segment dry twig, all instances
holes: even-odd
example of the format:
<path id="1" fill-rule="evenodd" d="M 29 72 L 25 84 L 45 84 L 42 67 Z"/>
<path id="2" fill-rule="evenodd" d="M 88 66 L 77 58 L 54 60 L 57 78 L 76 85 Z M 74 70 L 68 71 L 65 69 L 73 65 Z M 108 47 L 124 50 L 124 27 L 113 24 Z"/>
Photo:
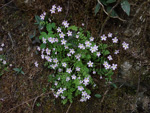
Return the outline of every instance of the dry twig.
<path id="1" fill-rule="evenodd" d="M 101 0 L 97 0 L 100 5 L 102 6 L 103 10 L 105 13 L 105 14 L 109 15 L 109 12 L 106 11 L 103 4 L 99 1 Z M 127 21 L 123 19 L 118 16 L 113 16 L 115 17 L 109 16 L 112 18 L 116 18 L 120 20 L 121 21 Z M 114 9 L 114 8 L 113 7 L 113 9 Z"/>
<path id="2" fill-rule="evenodd" d="M 68 15 L 70 2 L 68 0 L 68 4 L 66 13 L 65 20 Z"/>
<path id="3" fill-rule="evenodd" d="M 102 7 L 104 12 L 108 15 L 103 24 L 102 25 L 100 33 L 100 37 L 102 34 L 102 33 L 107 21 L 108 21 L 110 17 L 115 18 L 117 18 L 123 21 L 126 21 L 117 16 L 116 17 L 112 17 L 111 14 L 114 8 L 116 8 L 119 4 L 121 0 L 118 0 L 117 2 L 112 8 L 109 12 L 109 13 L 106 12 L 104 7 L 100 1 L 98 0 L 98 2 Z"/>
<path id="4" fill-rule="evenodd" d="M 39 96 L 35 98 L 32 106 L 32 113 L 33 113 L 35 104 L 37 100 L 40 96 Z"/>
<path id="5" fill-rule="evenodd" d="M 67 113 L 68 113 L 70 108 L 72 104 L 71 102 L 66 112 Z"/>
<path id="6" fill-rule="evenodd" d="M 15 0 L 11 0 L 11 1 L 5 4 L 1 7 L 0 8 L 1 9 L 6 6 L 13 2 Z"/>
<path id="7" fill-rule="evenodd" d="M 11 34 L 10 33 L 9 31 L 8 34 L 8 35 L 11 41 L 12 45 L 12 50 L 14 47 L 14 45 Z"/>
<path id="8" fill-rule="evenodd" d="M 104 99 L 110 88 L 108 88 L 105 92 L 102 98 L 100 103 L 101 103 L 105 100 Z"/>

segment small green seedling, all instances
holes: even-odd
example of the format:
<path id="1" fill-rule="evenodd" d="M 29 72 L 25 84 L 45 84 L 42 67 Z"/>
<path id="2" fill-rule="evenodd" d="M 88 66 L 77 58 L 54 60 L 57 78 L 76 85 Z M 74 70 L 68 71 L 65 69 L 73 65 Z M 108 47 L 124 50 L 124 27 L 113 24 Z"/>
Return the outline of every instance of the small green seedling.
<path id="1" fill-rule="evenodd" d="M 13 68 L 14 72 L 15 70 L 17 75 L 18 74 L 20 73 L 24 75 L 26 74 L 22 71 L 22 67 L 20 68 Z"/>

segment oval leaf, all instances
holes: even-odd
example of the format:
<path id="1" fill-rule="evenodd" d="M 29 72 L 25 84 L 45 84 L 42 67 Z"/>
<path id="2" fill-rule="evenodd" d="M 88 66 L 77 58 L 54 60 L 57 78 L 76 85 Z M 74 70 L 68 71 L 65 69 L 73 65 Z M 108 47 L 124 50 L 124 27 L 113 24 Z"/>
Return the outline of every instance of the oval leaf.
<path id="1" fill-rule="evenodd" d="M 99 94 L 95 94 L 96 99 L 97 98 L 101 98 L 101 95 Z"/>
<path id="2" fill-rule="evenodd" d="M 40 46 L 41 50 L 42 49 L 46 48 L 46 44 L 42 43 Z"/>
<path id="3" fill-rule="evenodd" d="M 121 6 L 124 12 L 129 16 L 130 14 L 130 5 L 128 1 L 127 0 L 123 0 L 121 3 Z"/>
<path id="4" fill-rule="evenodd" d="M 52 24 L 48 23 L 50 24 L 47 24 L 46 28 L 48 32 L 51 31 L 52 31 Z"/>
<path id="5" fill-rule="evenodd" d="M 107 50 L 103 50 L 102 52 L 105 57 L 107 55 L 111 53 Z"/>
<path id="6" fill-rule="evenodd" d="M 95 15 L 99 12 L 100 8 L 100 4 L 98 2 L 95 8 Z"/>
<path id="7" fill-rule="evenodd" d="M 107 3 L 113 3 L 117 1 L 115 0 L 107 0 L 106 4 Z"/>
<path id="8" fill-rule="evenodd" d="M 103 5 L 107 6 L 106 0 L 100 0 L 102 4 L 105 4 Z"/>

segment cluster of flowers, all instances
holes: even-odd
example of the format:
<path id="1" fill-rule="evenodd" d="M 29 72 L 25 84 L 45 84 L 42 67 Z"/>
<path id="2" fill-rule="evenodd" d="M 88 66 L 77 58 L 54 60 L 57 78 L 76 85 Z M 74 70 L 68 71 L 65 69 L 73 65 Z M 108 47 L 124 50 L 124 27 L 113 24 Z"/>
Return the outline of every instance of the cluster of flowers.
<path id="1" fill-rule="evenodd" d="M 80 102 L 81 101 L 82 102 L 87 101 L 91 97 L 89 92 L 87 92 L 87 90 L 86 86 L 90 85 L 91 83 L 95 88 L 96 84 L 92 82 L 92 78 L 90 74 L 91 74 L 92 71 L 94 75 L 96 73 L 95 69 L 98 63 L 99 65 L 102 58 L 103 60 L 103 53 L 101 49 L 96 44 L 94 41 L 94 37 L 91 36 L 83 38 L 83 31 L 74 31 L 73 29 L 69 28 L 69 24 L 65 19 L 62 23 L 62 26 L 57 27 L 56 25 L 55 27 L 55 31 L 53 35 L 52 36 L 48 36 L 48 34 L 46 37 L 41 34 L 40 39 L 42 40 L 42 44 L 43 44 L 47 45 L 45 46 L 47 47 L 41 48 L 38 45 L 37 50 L 41 52 L 41 58 L 45 60 L 49 68 L 54 69 L 56 73 L 55 77 L 54 74 L 52 77 L 56 79 L 52 81 L 55 87 L 52 88 L 53 92 L 54 90 L 54 95 L 56 98 L 61 97 L 63 100 L 67 98 L 65 94 L 65 92 L 69 91 L 68 87 L 64 85 L 64 81 L 69 84 L 75 84 L 75 81 L 79 81 L 79 83 L 76 88 L 75 86 L 77 85 L 71 85 L 71 87 L 80 92 L 81 96 Z M 111 55 L 108 55 L 107 58 L 102 64 L 106 70 L 116 70 L 118 65 L 113 63 L 112 65 L 107 61 L 112 61 L 113 59 Z M 107 37 L 112 39 L 113 44 L 114 43 L 118 43 L 118 38 L 116 37 L 112 38 L 112 36 L 112 33 L 110 33 L 106 36 L 104 33 L 101 37 L 102 42 L 103 41 L 107 41 Z M 50 10 L 51 14 L 55 12 L 57 8 L 58 12 L 62 12 L 62 8 L 59 6 L 56 8 L 56 4 L 55 6 L 54 4 Z M 123 42 L 123 47 L 125 50 L 129 48 L 129 44 Z M 70 39 L 75 41 L 74 42 L 76 43 L 74 47 L 72 43 L 70 43 Z M 120 50 L 115 50 L 114 54 L 118 54 Z M 36 61 L 34 66 L 38 67 L 38 62 Z M 85 68 L 89 70 L 83 75 Z M 75 65 L 76 61 L 77 62 L 81 63 L 81 65 Z M 90 56 L 87 60 L 85 55 L 89 55 Z M 64 49 L 59 51 L 58 46 L 62 48 L 60 49 Z M 93 59 L 94 58 L 98 59 L 98 62 Z M 64 59 L 69 59 L 69 61 L 64 61 Z M 84 53 L 85 57 L 83 58 L 82 59 Z M 60 75 L 58 76 L 56 78 L 56 75 Z M 102 76 L 99 78 L 102 79 Z"/>
<path id="2" fill-rule="evenodd" d="M 57 58 L 51 58 L 49 55 L 51 54 L 51 50 L 47 48 L 45 49 L 40 49 L 39 45 L 37 48 L 38 51 L 41 51 L 41 57 L 42 59 L 46 59 L 47 62 L 52 63 L 52 62 L 56 64 L 52 64 L 49 66 L 53 69 L 56 69 L 54 68 L 58 67 L 58 65 L 59 63 Z M 34 63 L 37 68 L 38 66 L 39 65 L 37 61 Z M 55 51 L 55 48 L 53 48 L 52 51 Z M 57 54 L 57 52 L 54 53 Z"/>
<path id="3" fill-rule="evenodd" d="M 104 33 L 101 37 L 101 40 L 104 41 L 106 41 L 107 37 L 112 39 L 113 44 L 114 43 L 118 43 L 118 38 L 116 37 L 112 38 L 112 36 L 112 33 L 109 33 L 108 36 L 106 36 Z M 113 70 L 117 69 L 117 64 L 114 64 L 110 65 L 107 61 L 104 61 L 103 67 L 104 65 L 105 69 L 113 69 Z M 123 42 L 122 45 L 125 50 L 129 48 L 129 44 L 128 44 L 125 42 Z M 109 61 L 113 60 L 112 56 L 110 55 L 107 57 Z M 119 50 L 115 50 L 114 54 L 118 54 L 119 52 Z"/>
<path id="4" fill-rule="evenodd" d="M 56 98 L 59 98 L 57 97 L 61 96 L 61 99 L 65 99 L 66 97 L 60 94 L 64 94 L 63 93 L 66 89 L 67 88 L 62 88 L 60 87 L 56 93 L 57 94 L 53 93 Z M 53 91 L 54 91 L 54 89 L 50 89 Z M 55 84 L 57 84 L 56 82 Z"/>
<path id="5" fill-rule="evenodd" d="M 84 91 L 84 87 L 82 86 L 78 86 L 78 90 L 81 91 L 82 91 L 82 96 L 80 100 L 81 102 L 88 101 L 86 100 L 90 99 L 91 96 L 89 94 L 88 95 L 86 91 Z M 91 76 L 84 78 L 84 80 L 82 81 L 79 82 L 82 83 L 86 86 L 89 84 L 89 77 Z"/>
<path id="6" fill-rule="evenodd" d="M 129 48 L 129 44 L 128 44 L 125 42 L 123 42 L 122 45 L 125 50 Z"/>
<path id="7" fill-rule="evenodd" d="M 56 5 L 55 6 L 54 4 L 50 10 L 51 14 L 55 13 L 57 9 L 58 12 L 60 12 L 62 11 L 62 7 L 58 6 L 57 8 Z"/>
<path id="8" fill-rule="evenodd" d="M 62 7 L 58 6 L 57 8 L 56 5 L 53 5 L 51 9 L 50 10 L 51 14 L 55 13 L 57 9 L 58 12 L 60 12 L 62 11 Z M 43 12 L 40 16 L 41 20 L 44 20 L 46 15 L 46 12 Z"/>
<path id="9" fill-rule="evenodd" d="M 5 60 L 2 58 L 0 58 L 0 62 L 3 62 L 1 63 L 5 65 L 7 63 L 6 60 Z M 6 45 L 3 43 L 2 42 L 0 49 L 0 51 L 3 51 L 3 47 Z"/>
<path id="10" fill-rule="evenodd" d="M 112 64 L 112 66 L 106 61 L 104 61 L 103 67 L 104 65 L 105 69 L 111 69 L 115 70 L 117 68 L 117 64 Z"/>
<path id="11" fill-rule="evenodd" d="M 1 58 L 0 59 L 0 63 L 1 61 L 4 65 L 7 64 L 6 60 L 5 60 Z"/>
<path id="12" fill-rule="evenodd" d="M 85 92 L 87 91 L 83 91 L 82 94 L 82 96 L 80 100 L 82 102 L 86 101 L 92 97 Z"/>
<path id="13" fill-rule="evenodd" d="M 85 91 L 83 86 L 81 85 L 79 86 L 78 87 L 78 91 L 80 91 L 82 95 L 82 96 L 80 100 L 82 102 L 88 100 L 86 99 L 90 99 L 91 96 Z M 68 89 L 60 87 L 55 93 L 53 93 L 56 98 L 58 98 L 60 95 L 61 99 L 65 99 L 67 97 L 63 96 L 63 93 Z M 83 83 L 86 87 L 89 83 L 89 78 L 90 76 L 86 78 L 83 80 L 82 81 L 80 77 L 76 78 L 78 77 L 74 74 L 71 76 L 72 80 L 79 79 L 80 80 L 80 84 L 82 84 Z M 70 79 L 70 77 L 66 77 L 66 78 L 67 83 Z M 57 86 L 58 84 L 57 80 L 56 82 L 55 80 L 54 85 Z M 54 91 L 53 87 L 51 90 Z M 57 79 L 60 80 L 60 78 Z"/>
<path id="14" fill-rule="evenodd" d="M 76 54 L 76 53 L 75 49 L 71 48 L 70 49 L 67 45 L 67 40 L 64 39 L 65 36 L 72 36 L 72 31 L 68 30 L 69 31 L 65 34 L 66 33 L 62 32 L 60 27 L 59 28 L 58 26 L 57 31 L 59 35 L 59 37 L 58 38 L 54 38 L 50 37 L 47 39 L 43 37 L 42 38 L 42 42 L 45 44 L 49 43 L 48 42 L 52 44 L 59 43 L 61 43 L 62 47 L 63 45 L 65 49 L 69 50 L 69 52 L 67 54 L 68 57 L 70 57 L 74 55 L 74 56 L 79 62 L 81 59 L 81 54 L 79 53 Z M 40 49 L 40 47 L 37 47 L 37 50 L 40 51 L 41 51 L 41 57 L 42 59 L 46 59 L 47 62 L 52 63 L 50 66 L 52 69 L 57 69 L 55 68 L 60 67 L 66 68 L 66 73 L 71 74 L 75 71 L 74 70 L 70 68 L 67 62 L 60 62 L 57 58 L 53 57 L 54 58 L 50 57 L 52 51 L 55 51 L 55 55 L 57 55 L 56 47 L 51 50 L 48 48 L 44 49 Z M 85 43 L 79 43 L 78 45 L 78 49 L 82 50 L 89 49 L 89 50 L 91 53 L 92 54 L 96 53 L 97 57 L 100 57 L 102 52 L 98 51 L 98 47 L 93 41 L 94 41 L 94 37 L 90 37 L 89 40 L 86 40 Z M 85 101 L 90 98 L 90 94 L 89 96 L 84 89 L 82 85 L 78 86 L 78 90 L 81 91 L 82 91 L 82 96 L 80 100 L 81 102 Z M 117 64 L 113 64 L 111 65 L 106 61 L 105 60 L 103 66 L 104 64 L 105 69 L 113 69 L 113 70 L 117 69 Z M 62 99 L 64 99 L 66 98 L 62 95 L 66 88 L 64 89 L 60 88 L 55 94 L 54 92 L 54 96 L 57 98 L 59 96 L 61 96 Z M 89 81 L 89 78 L 84 78 L 83 82 L 81 79 L 80 82 L 82 84 L 84 84 L 84 86 L 87 86 Z M 71 81 L 69 80 L 74 80 L 78 77 L 73 74 L 70 79 L 69 75 L 67 78 L 66 76 L 66 82 Z M 93 67 L 94 63 L 91 60 L 87 62 L 87 67 Z M 65 28 L 67 28 L 69 24 L 67 21 L 63 21 L 62 24 Z M 116 37 L 112 39 L 113 41 L 113 43 L 117 43 L 118 39 Z M 76 67 L 75 70 L 76 71 L 75 73 L 80 71 L 81 69 L 81 67 Z M 113 60 L 112 56 L 110 55 L 107 57 L 109 61 Z M 58 71 L 58 72 L 62 72 L 65 71 L 61 68 L 59 68 Z M 79 39 L 79 31 L 75 37 L 77 39 Z M 115 50 L 115 53 L 113 54 L 118 54 L 119 52 L 119 50 Z M 54 82 L 55 86 L 57 86 L 58 82 L 56 81 Z M 35 61 L 35 66 L 38 67 L 38 63 L 36 62 Z M 106 36 L 104 35 L 100 38 L 103 39 L 105 37 L 106 39 Z M 96 71 L 93 71 L 93 74 L 96 74 Z M 111 37 L 109 32 L 108 37 Z M 127 48 L 127 47 L 128 46 L 124 47 Z M 80 77 L 77 78 L 80 79 Z M 92 44 L 94 43 L 94 45 Z"/>
<path id="15" fill-rule="evenodd" d="M 5 46 L 3 42 L 0 46 L 0 51 L 3 51 L 3 47 Z"/>
<path id="16" fill-rule="evenodd" d="M 78 48 L 81 49 L 90 48 L 91 53 L 97 52 L 96 53 L 97 57 L 100 57 L 101 53 L 99 52 L 98 51 L 98 47 L 97 45 L 91 46 L 93 44 L 90 42 L 91 41 L 94 41 L 94 39 L 95 38 L 91 37 L 90 36 L 90 41 L 86 41 L 85 42 L 85 47 L 84 44 L 79 43 Z M 53 58 L 53 59 L 49 56 L 47 55 L 50 55 L 51 49 L 50 51 L 47 47 L 46 49 L 42 49 L 41 53 L 41 57 L 43 60 L 45 56 L 45 58 L 48 62 L 52 62 L 52 61 L 56 64 L 52 64 L 51 66 L 54 70 L 58 65 L 58 60 L 57 58 Z M 67 53 L 68 58 L 69 57 L 73 55 L 74 53 L 75 55 L 75 51 L 74 49 L 70 49 L 68 48 L 67 44 L 66 46 L 67 42 L 64 38 L 65 34 L 64 35 L 62 31 L 59 35 L 61 39 L 62 37 L 63 39 L 61 40 L 61 44 L 64 45 L 65 49 L 69 49 L 69 51 L 71 52 Z M 112 64 L 112 66 L 110 65 L 106 62 L 104 62 L 104 65 L 105 69 L 111 69 L 115 70 L 117 68 L 117 64 Z M 58 38 L 54 38 L 50 37 L 48 38 L 48 42 L 50 42 L 52 44 L 56 42 L 58 43 Z M 80 61 L 81 54 L 77 54 L 76 53 L 75 58 L 79 60 L 77 61 Z M 88 64 L 88 67 L 93 67 L 93 63 L 94 62 L 90 61 L 86 64 Z M 70 74 L 72 72 L 71 68 L 67 68 L 67 69 L 66 73 L 67 72 Z M 109 61 L 113 60 L 112 56 L 110 55 L 107 57 Z M 45 45 L 47 42 L 47 41 L 43 36 L 42 40 Z M 63 64 L 62 62 L 62 66 L 65 67 L 68 65 L 64 62 Z M 119 52 L 119 50 L 115 50 L 115 53 L 113 54 L 118 54 Z M 81 69 L 78 67 L 75 69 L 79 71 Z M 35 64 L 37 68 L 38 66 L 38 65 L 36 61 Z M 38 47 L 37 48 L 40 52 L 40 47 Z M 43 54 L 45 50 L 46 54 L 46 55 Z M 69 34 L 68 32 L 72 32 L 70 31 L 67 32 L 67 34 Z M 59 26 L 59 30 L 60 29 L 59 31 L 61 30 Z M 63 34 L 63 37 L 60 35 Z M 71 36 L 73 35 L 68 35 L 70 36 Z M 52 49 L 55 50 L 55 48 Z M 57 54 L 57 52 L 54 53 Z"/>
<path id="17" fill-rule="evenodd" d="M 0 55 L 0 63 L 4 64 L 2 65 L 7 65 L 8 64 L 5 59 L 3 55 Z M 5 45 L 3 42 L 0 46 L 0 51 L 3 51 L 3 49 Z M 12 67 L 12 64 L 9 64 L 10 67 Z"/>
<path id="18" fill-rule="evenodd" d="M 118 38 L 116 37 L 113 38 L 112 37 L 112 33 L 109 33 L 108 36 L 108 38 L 112 38 L 112 42 L 113 40 L 113 43 L 118 43 Z M 125 42 L 123 42 L 122 45 L 125 50 L 129 48 L 129 44 L 128 44 Z M 101 36 L 101 40 L 104 41 L 106 41 L 107 37 L 105 34 Z M 115 53 L 115 54 L 119 53 L 119 51 L 118 49 Z"/>
<path id="19" fill-rule="evenodd" d="M 44 13 L 40 15 L 41 20 L 44 20 L 46 15 L 46 12 L 42 12 Z"/>

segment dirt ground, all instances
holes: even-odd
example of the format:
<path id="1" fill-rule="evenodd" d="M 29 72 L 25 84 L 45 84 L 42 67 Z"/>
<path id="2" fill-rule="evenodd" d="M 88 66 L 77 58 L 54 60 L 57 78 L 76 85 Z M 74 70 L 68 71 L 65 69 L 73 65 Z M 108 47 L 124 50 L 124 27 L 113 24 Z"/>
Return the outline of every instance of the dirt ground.
<path id="1" fill-rule="evenodd" d="M 8 62 L 14 66 L 8 68 L 10 70 L 0 77 L 0 113 L 70 113 L 150 113 L 150 25 L 150 0 L 129 0 L 131 7 L 131 13 L 128 17 L 123 11 L 119 10 L 120 17 L 126 20 L 125 22 L 112 18 L 108 20 L 104 28 L 103 33 L 107 33 L 111 32 L 115 34 L 119 37 L 120 41 L 118 45 L 119 49 L 121 46 L 121 42 L 125 41 L 129 43 L 130 47 L 127 51 L 121 50 L 122 51 L 116 59 L 116 63 L 120 66 L 113 77 L 113 82 L 119 87 L 116 89 L 113 87 L 105 85 L 104 80 L 100 80 L 100 83 L 98 83 L 99 88 L 93 91 L 92 92 L 92 98 L 88 102 L 84 103 L 79 102 L 79 97 L 75 99 L 73 103 L 71 104 L 62 105 L 60 99 L 55 99 L 51 93 L 49 92 L 51 85 L 48 81 L 48 76 L 52 71 L 45 68 L 39 54 L 36 54 L 36 46 L 40 44 L 34 43 L 29 37 L 36 30 L 38 36 L 38 30 L 35 24 L 35 20 L 34 16 L 39 15 L 44 11 L 48 12 L 53 4 L 61 5 L 63 8 L 63 12 L 55 17 L 57 22 L 60 23 L 60 21 L 65 19 L 69 21 L 72 25 L 82 26 L 83 22 L 85 30 L 89 30 L 94 37 L 98 37 L 102 26 L 107 16 L 101 9 L 95 17 L 94 11 L 97 1 L 95 0 L 56 0 L 58 1 L 46 0 L 0 0 L 0 43 L 5 43 L 4 50 L 2 54 L 6 55 L 7 62 Z M 124 72 L 124 62 L 128 62 L 132 65 L 130 70 Z M 17 67 L 21 67 L 25 75 L 20 74 L 16 74 L 16 72 L 12 69 Z M 98 99 L 93 95 L 97 93 L 102 94 L 102 98 Z M 35 67 L 34 62 L 36 61 L 40 62 L 39 67 Z M 99 79 L 96 76 L 95 79 Z"/>

